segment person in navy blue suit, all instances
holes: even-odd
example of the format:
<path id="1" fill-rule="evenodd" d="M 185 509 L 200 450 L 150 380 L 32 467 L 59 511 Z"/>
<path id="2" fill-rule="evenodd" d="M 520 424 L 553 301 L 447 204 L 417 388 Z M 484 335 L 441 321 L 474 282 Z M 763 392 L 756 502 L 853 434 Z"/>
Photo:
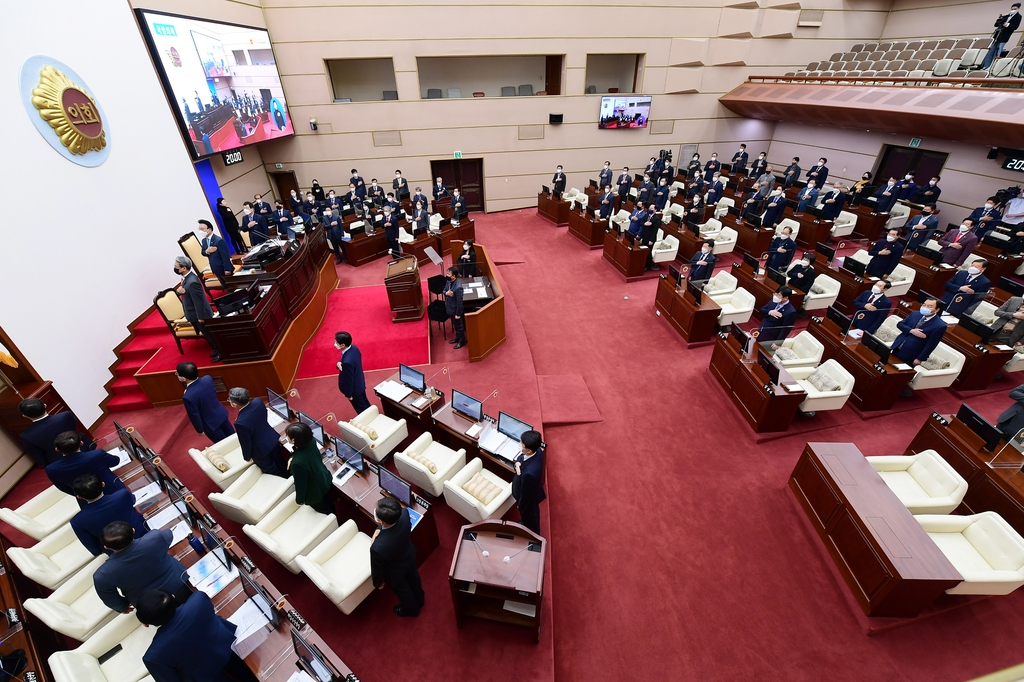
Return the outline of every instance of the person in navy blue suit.
<path id="1" fill-rule="evenodd" d="M 888 315 L 892 307 L 892 301 L 884 294 L 892 285 L 888 280 L 880 280 L 874 284 L 871 290 L 863 292 L 855 298 L 853 305 L 856 310 L 853 314 L 851 328 L 863 330 L 868 333 L 874 334 Z"/>
<path id="2" fill-rule="evenodd" d="M 870 248 L 869 253 L 872 257 L 867 266 L 866 271 L 867 275 L 881 278 L 888 277 L 899 263 L 904 251 L 904 245 L 898 241 L 901 232 L 897 227 L 889 230 L 885 237 L 879 240 Z"/>
<path id="3" fill-rule="evenodd" d="M 213 311 L 200 278 L 193 269 L 193 263 L 187 256 L 177 256 L 173 266 L 173 271 L 182 278 L 180 285 L 174 291 L 180 296 L 185 318 L 200 335 L 205 339 L 212 349 L 210 356 L 213 362 L 221 362 L 221 357 L 214 338 L 210 335 L 202 321 L 213 317 Z"/>
<path id="4" fill-rule="evenodd" d="M 788 226 L 782 228 L 781 233 L 773 239 L 769 247 L 766 267 L 781 272 L 785 271 L 792 259 L 795 252 L 795 241 L 791 238 L 792 229 Z"/>
<path id="5" fill-rule="evenodd" d="M 599 200 L 599 217 L 603 220 L 608 220 L 615 208 L 616 204 L 616 197 L 609 184 L 604 186 L 604 191 Z"/>
<path id="6" fill-rule="evenodd" d="M 465 197 L 461 195 L 459 188 L 453 188 L 452 192 L 451 208 L 453 221 L 458 221 L 461 219 L 466 217 L 468 213 Z"/>
<path id="7" fill-rule="evenodd" d="M 99 478 L 105 485 L 108 493 L 125 488 L 124 482 L 109 468 L 117 465 L 120 461 L 117 456 L 98 448 L 82 452 L 83 442 L 80 435 L 75 431 L 67 431 L 58 435 L 54 443 L 62 458 L 49 464 L 45 470 L 47 476 L 56 488 L 69 495 L 75 496 L 74 481 L 84 475 L 93 475 Z M 90 447 L 96 447 L 90 442 Z"/>
<path id="8" fill-rule="evenodd" d="M 599 177 L 598 186 L 602 188 L 612 185 L 613 179 L 613 172 L 610 168 L 610 162 L 606 161 L 602 169 L 599 173 Z"/>
<path id="9" fill-rule="evenodd" d="M 696 252 L 689 262 L 690 268 L 688 275 L 688 279 L 692 281 L 705 281 L 710 279 L 718 259 L 713 253 L 714 239 L 706 239 L 700 251 Z"/>
<path id="10" fill-rule="evenodd" d="M 979 259 L 972 262 L 966 270 L 961 270 L 945 284 L 946 294 L 943 299 L 943 305 L 945 312 L 952 316 L 957 317 L 969 311 L 976 303 L 981 301 L 986 293 L 990 290 L 991 282 L 984 274 L 986 266 L 986 261 Z"/>
<path id="11" fill-rule="evenodd" d="M 669 193 L 670 189 L 666 179 L 661 178 L 657 187 L 654 192 L 654 204 L 658 211 L 663 211 L 669 200 Z"/>
<path id="12" fill-rule="evenodd" d="M 270 218 L 272 224 L 276 226 L 279 238 L 295 239 L 295 233 L 293 229 L 294 223 L 293 215 L 289 210 L 285 209 L 281 200 L 277 200 L 275 204 L 275 209 Z"/>
<path id="13" fill-rule="evenodd" d="M 255 194 L 252 204 L 255 214 L 262 215 L 265 219 L 269 220 L 272 212 L 272 208 L 270 204 L 262 199 L 262 194 Z"/>
<path id="14" fill-rule="evenodd" d="M 131 492 L 123 488 L 109 492 L 105 491 L 103 482 L 96 475 L 86 474 L 77 478 L 74 483 L 74 491 L 76 496 L 84 506 L 70 521 L 71 526 L 77 537 L 90 553 L 97 556 L 105 552 L 109 555 L 112 551 L 104 548 L 102 534 L 105 527 L 114 521 L 123 521 L 131 524 L 136 538 L 142 538 L 149 530 L 144 518 L 134 507 L 135 499 Z"/>
<path id="15" fill-rule="evenodd" d="M 217 615 L 210 597 L 202 592 L 195 592 L 180 605 L 173 595 L 165 591 L 151 590 L 140 595 L 136 611 L 139 621 L 146 625 L 159 627 L 143 658 L 143 663 L 156 682 L 255 682 L 258 678 L 231 648 L 235 638 L 236 625 Z"/>
<path id="16" fill-rule="evenodd" d="M 800 261 L 792 266 L 788 271 L 788 285 L 797 289 L 805 293 L 809 292 L 816 278 L 817 274 L 814 269 L 813 265 L 816 259 L 816 255 L 812 252 L 804 252 Z"/>
<path id="17" fill-rule="evenodd" d="M 617 180 L 618 195 L 623 203 L 629 196 L 629 192 L 632 186 L 633 178 L 630 176 L 628 167 L 624 167 L 622 172 Z"/>
<path id="18" fill-rule="evenodd" d="M 798 205 L 796 212 L 803 213 L 816 205 L 817 200 L 819 193 L 814 180 L 810 180 L 804 188 L 800 190 L 797 196 Z"/>
<path id="19" fill-rule="evenodd" d="M 647 213 L 644 209 L 644 203 L 638 200 L 635 205 L 634 209 L 629 219 L 630 221 L 628 231 L 635 236 L 639 236 L 642 226 L 647 217 Z"/>
<path id="20" fill-rule="evenodd" d="M 20 437 L 24 450 L 39 466 L 44 467 L 61 459 L 61 454 L 55 450 L 55 439 L 62 433 L 77 430 L 77 419 L 71 411 L 60 412 L 53 415 L 48 415 L 44 403 L 36 398 L 29 398 L 19 402 L 19 412 L 32 421 L 31 425 L 21 432 Z M 87 449 L 92 449 L 95 445 L 87 434 L 79 434 Z"/>
<path id="21" fill-rule="evenodd" d="M 936 204 L 941 193 L 941 189 L 937 183 L 941 180 L 940 176 L 933 176 L 927 185 L 918 186 L 916 193 L 912 201 L 918 204 Z"/>
<path id="22" fill-rule="evenodd" d="M 762 221 L 762 226 L 774 229 L 782 219 L 783 212 L 787 204 L 787 200 L 781 188 L 775 189 L 768 201 Z"/>
<path id="23" fill-rule="evenodd" d="M 432 194 L 435 202 L 440 199 L 449 196 L 449 192 L 447 186 L 443 182 L 441 177 L 438 177 L 432 190 Z"/>
<path id="24" fill-rule="evenodd" d="M 423 208 L 426 209 L 428 206 L 428 200 L 425 194 L 423 194 L 421 187 L 416 187 L 416 193 L 412 196 L 411 201 L 412 205 L 415 207 L 417 202 L 421 203 Z"/>
<path id="25" fill-rule="evenodd" d="M 823 187 L 827 180 L 829 171 L 825 164 L 827 163 L 827 159 L 823 157 L 818 160 L 818 163 L 807 171 L 807 181 L 814 179 L 819 188 Z"/>
<path id="26" fill-rule="evenodd" d="M 183 362 L 176 366 L 176 378 L 185 385 L 183 402 L 190 421 L 197 432 L 205 434 L 212 442 L 216 443 L 233 434 L 234 430 L 230 422 L 226 408 L 219 402 L 212 377 L 207 375 L 200 378 L 195 363 Z"/>
<path id="27" fill-rule="evenodd" d="M 375 588 L 382 589 L 387 583 L 401 602 L 392 609 L 399 617 L 417 617 L 426 601 L 416 563 L 416 549 L 411 539 L 411 521 L 408 511 L 394 498 L 384 497 L 378 500 L 374 516 L 379 525 L 373 536 L 370 551 L 371 580 Z"/>
<path id="28" fill-rule="evenodd" d="M 892 343 L 891 348 L 894 355 L 904 362 L 915 366 L 920 364 L 929 357 L 943 337 L 947 328 L 946 324 L 937 313 L 938 309 L 938 299 L 928 299 L 921 304 L 921 308 L 899 322 L 897 326 L 901 333 Z"/>
<path id="29" fill-rule="evenodd" d="M 763 318 L 759 328 L 758 343 L 763 343 L 779 341 L 785 339 L 793 327 L 797 314 L 796 310 L 789 301 L 792 291 L 790 287 L 784 285 L 775 292 L 773 299 L 760 308 L 759 311 Z"/>
<path id="30" fill-rule="evenodd" d="M 251 398 L 247 388 L 236 387 L 229 390 L 229 403 L 239 410 L 235 423 L 235 428 L 244 460 L 254 462 L 265 474 L 288 478 L 286 459 L 281 452 L 279 435 L 268 422 L 266 406 L 260 398 Z"/>
<path id="31" fill-rule="evenodd" d="M 223 238 L 216 234 L 211 223 L 203 218 L 198 221 L 201 231 L 207 236 L 201 241 L 202 252 L 209 260 L 211 271 L 222 284 L 226 284 L 226 279 L 232 275 L 234 271 L 227 245 Z"/>
<path id="32" fill-rule="evenodd" d="M 837 182 L 833 185 L 834 189 L 828 193 L 823 201 L 819 217 L 823 222 L 834 221 L 841 211 L 845 204 L 848 196 L 843 185 Z"/>
<path id="33" fill-rule="evenodd" d="M 637 201 L 644 203 L 646 205 L 651 201 L 655 186 L 648 174 L 644 174 L 643 179 L 637 189 Z"/>
<path id="34" fill-rule="evenodd" d="M 290 195 L 287 200 L 289 208 L 295 215 L 301 212 L 302 204 L 302 198 L 295 189 L 290 191 Z"/>
<path id="35" fill-rule="evenodd" d="M 985 205 L 977 208 L 971 213 L 969 217 L 977 227 L 975 230 L 979 241 L 986 235 L 993 230 L 1000 220 L 1002 216 L 1000 212 L 995 208 L 999 201 L 998 197 L 989 197 Z"/>
<path id="36" fill-rule="evenodd" d="M 707 188 L 706 204 L 714 207 L 723 196 L 724 190 L 724 183 L 722 182 L 720 174 L 715 174 L 712 179 Z"/>
<path id="37" fill-rule="evenodd" d="M 269 226 L 265 217 L 260 214 L 255 212 L 254 207 L 250 202 L 243 203 L 243 215 L 241 219 L 240 231 L 248 232 L 250 244 L 254 246 L 269 240 Z"/>
<path id="38" fill-rule="evenodd" d="M 933 204 L 922 206 L 921 212 L 915 215 L 903 226 L 902 230 L 905 235 L 916 229 L 934 230 L 938 228 L 938 219 L 936 217 L 940 210 Z"/>
<path id="39" fill-rule="evenodd" d="M 746 148 L 746 144 L 740 144 L 740 150 L 731 158 L 731 167 L 734 174 L 744 171 L 749 157 Z"/>
<path id="40" fill-rule="evenodd" d="M 915 197 L 917 192 L 917 186 L 914 180 L 915 175 L 915 171 L 908 171 L 904 178 L 897 182 L 896 187 L 899 193 L 897 198 L 900 200 L 908 201 Z"/>
<path id="41" fill-rule="evenodd" d="M 515 473 L 512 483 L 512 496 L 517 502 L 522 524 L 535 533 L 541 534 L 539 504 L 547 498 L 544 488 L 544 467 L 545 453 L 541 436 L 537 431 L 529 430 L 520 435 L 521 452 L 514 460 Z"/>
<path id="42" fill-rule="evenodd" d="M 896 183 L 896 177 L 889 177 L 888 184 L 879 186 L 874 196 L 877 200 L 876 212 L 881 213 L 889 213 L 899 198 L 900 193 Z"/>
<path id="43" fill-rule="evenodd" d="M 704 173 L 704 178 L 706 182 L 711 180 L 711 179 L 715 173 L 720 173 L 721 169 L 721 164 L 718 160 L 717 153 L 712 153 L 710 160 L 705 164 Z"/>
<path id="44" fill-rule="evenodd" d="M 366 387 L 360 350 L 353 343 L 351 334 L 345 331 L 335 333 L 335 347 L 341 352 L 340 361 L 336 364 L 339 371 L 338 382 L 339 391 L 350 401 L 357 415 L 369 408 L 370 404 L 366 394 Z"/>
<path id="45" fill-rule="evenodd" d="M 161 589 L 175 595 L 179 602 L 184 602 L 191 594 L 191 590 L 185 579 L 186 570 L 182 563 L 168 553 L 174 533 L 168 529 L 149 531 L 143 539 L 134 539 L 134 527 L 129 522 L 117 521 L 109 524 L 103 529 L 102 540 L 104 548 L 111 552 L 108 560 L 97 569 L 93 576 L 93 580 L 97 595 L 107 608 L 127 614 L 138 601 L 141 594 L 148 590 Z"/>
<path id="46" fill-rule="evenodd" d="M 356 168 L 351 169 L 350 186 L 354 188 L 356 195 L 360 201 L 364 200 L 366 197 L 367 191 L 364 179 L 359 175 Z"/>

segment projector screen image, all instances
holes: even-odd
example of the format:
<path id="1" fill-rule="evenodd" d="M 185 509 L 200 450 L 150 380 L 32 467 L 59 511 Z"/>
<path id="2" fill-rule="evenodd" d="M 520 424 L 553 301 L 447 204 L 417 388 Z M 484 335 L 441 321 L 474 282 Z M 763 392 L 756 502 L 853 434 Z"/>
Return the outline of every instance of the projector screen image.
<path id="1" fill-rule="evenodd" d="M 161 80 L 179 124 L 196 158 L 240 148 L 252 144 L 290 135 L 294 132 L 267 30 L 136 9 L 148 46 L 159 71 Z"/>
<path id="2" fill-rule="evenodd" d="M 599 128 L 607 129 L 647 128 L 652 97 L 648 96 L 603 96 L 601 102 Z"/>

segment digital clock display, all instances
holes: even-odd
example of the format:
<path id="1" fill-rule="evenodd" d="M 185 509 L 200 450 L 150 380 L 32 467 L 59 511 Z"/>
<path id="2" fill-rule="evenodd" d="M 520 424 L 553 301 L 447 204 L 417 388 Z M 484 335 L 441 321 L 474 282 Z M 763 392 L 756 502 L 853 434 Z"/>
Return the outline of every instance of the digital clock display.
<path id="1" fill-rule="evenodd" d="M 1008 157 L 1002 165 L 1002 169 L 1012 170 L 1020 172 L 1024 172 L 1024 157 Z"/>
<path id="2" fill-rule="evenodd" d="M 227 152 L 222 152 L 222 158 L 225 166 L 229 166 L 234 164 L 241 163 L 243 160 L 242 152 L 238 150 Z"/>

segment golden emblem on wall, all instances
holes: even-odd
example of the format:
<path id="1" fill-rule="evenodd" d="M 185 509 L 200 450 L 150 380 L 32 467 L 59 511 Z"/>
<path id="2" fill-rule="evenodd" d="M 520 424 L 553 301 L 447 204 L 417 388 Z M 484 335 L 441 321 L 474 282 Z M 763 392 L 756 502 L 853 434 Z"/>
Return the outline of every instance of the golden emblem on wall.
<path id="1" fill-rule="evenodd" d="M 38 111 L 41 118 L 51 126 L 64 146 L 73 154 L 84 155 L 91 151 L 98 151 L 107 146 L 104 125 L 97 105 L 89 94 L 60 71 L 46 64 L 41 70 L 38 84 L 32 91 L 32 103 Z"/>

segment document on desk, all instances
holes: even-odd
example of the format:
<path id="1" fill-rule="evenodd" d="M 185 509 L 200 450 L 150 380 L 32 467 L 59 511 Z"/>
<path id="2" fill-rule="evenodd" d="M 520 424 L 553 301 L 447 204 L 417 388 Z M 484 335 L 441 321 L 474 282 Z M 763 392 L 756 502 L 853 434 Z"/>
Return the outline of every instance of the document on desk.
<path id="1" fill-rule="evenodd" d="M 389 379 L 375 386 L 375 391 L 388 398 L 396 402 L 399 402 L 408 396 L 413 390 L 403 384 L 402 385 Z"/>
<path id="2" fill-rule="evenodd" d="M 142 503 L 149 499 L 158 495 L 161 491 L 159 483 L 154 482 L 134 491 L 135 501 L 137 505 Z"/>
<path id="3" fill-rule="evenodd" d="M 248 600 L 226 620 L 236 625 L 235 639 L 230 648 L 243 659 L 258 648 L 269 637 L 269 631 L 266 627 L 270 621 L 252 600 Z"/>
<path id="4" fill-rule="evenodd" d="M 414 529 L 419 521 L 422 519 L 422 516 L 423 515 L 411 508 L 407 508 L 410 518 L 411 525 L 411 529 Z"/>
<path id="5" fill-rule="evenodd" d="M 131 458 L 129 454 L 123 447 L 119 446 L 110 451 L 109 449 L 108 454 L 116 455 L 119 459 L 119 463 L 109 468 L 112 471 L 116 470 L 128 464 L 131 460 Z"/>
<path id="6" fill-rule="evenodd" d="M 213 552 L 208 552 L 205 556 L 186 570 L 189 577 L 189 581 L 198 591 L 202 591 L 212 598 L 238 577 L 238 568 L 232 563 L 229 570 L 223 565 Z"/>
<path id="7" fill-rule="evenodd" d="M 897 370 L 899 370 L 903 371 L 912 369 L 912 366 L 904 363 L 895 363 L 894 366 Z"/>
<path id="8" fill-rule="evenodd" d="M 169 505 L 158 513 L 146 519 L 147 523 L 151 529 L 161 529 L 173 522 L 177 521 L 181 518 L 181 514 L 177 508 L 173 505 Z"/>
<path id="9" fill-rule="evenodd" d="M 267 421 L 270 426 L 276 429 L 280 425 L 285 423 L 285 420 L 283 419 L 272 410 L 267 410 Z"/>
<path id="10" fill-rule="evenodd" d="M 192 530 L 186 521 L 182 520 L 172 528 L 172 537 L 171 546 L 173 546 L 188 536 L 192 531 Z"/>
<path id="11" fill-rule="evenodd" d="M 293 673 L 286 682 L 317 682 L 309 675 L 304 671 L 298 670 Z"/>
<path id="12" fill-rule="evenodd" d="M 485 450 L 492 453 L 496 453 L 508 438 L 503 434 L 499 432 L 489 424 L 484 427 L 484 430 L 480 437 L 478 442 L 480 447 Z"/>

